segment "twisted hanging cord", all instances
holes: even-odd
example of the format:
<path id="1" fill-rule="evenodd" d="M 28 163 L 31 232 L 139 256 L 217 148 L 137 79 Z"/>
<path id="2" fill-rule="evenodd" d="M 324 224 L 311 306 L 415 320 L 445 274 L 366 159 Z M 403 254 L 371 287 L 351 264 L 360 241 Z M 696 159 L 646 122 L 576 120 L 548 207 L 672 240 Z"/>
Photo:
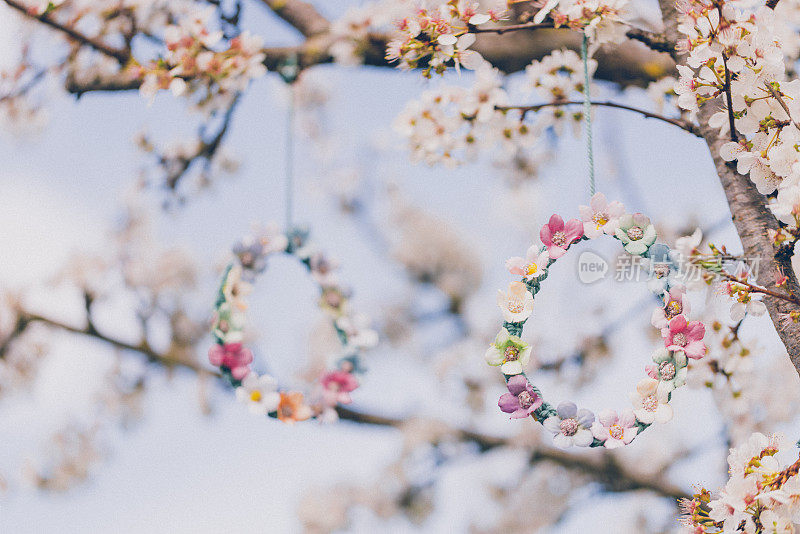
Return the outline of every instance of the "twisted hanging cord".
<path id="1" fill-rule="evenodd" d="M 293 226 L 294 170 L 294 127 L 295 101 L 294 86 L 289 83 L 289 105 L 287 114 L 286 139 L 286 158 L 285 181 L 285 227 L 287 232 L 291 231 Z"/>
<path id="2" fill-rule="evenodd" d="M 278 72 L 287 85 L 289 92 L 289 101 L 287 114 L 286 135 L 285 186 L 285 228 L 287 232 L 291 231 L 293 227 L 294 170 L 294 128 L 295 106 L 295 93 L 294 84 L 298 79 L 300 72 L 299 57 L 295 54 L 290 57 L 278 67 Z"/>
<path id="3" fill-rule="evenodd" d="M 584 31 L 581 49 L 584 75 L 584 126 L 586 138 L 588 161 L 590 183 L 589 184 L 590 197 L 595 194 L 595 177 L 592 132 L 591 107 L 591 102 L 590 81 L 588 65 L 588 37 Z"/>

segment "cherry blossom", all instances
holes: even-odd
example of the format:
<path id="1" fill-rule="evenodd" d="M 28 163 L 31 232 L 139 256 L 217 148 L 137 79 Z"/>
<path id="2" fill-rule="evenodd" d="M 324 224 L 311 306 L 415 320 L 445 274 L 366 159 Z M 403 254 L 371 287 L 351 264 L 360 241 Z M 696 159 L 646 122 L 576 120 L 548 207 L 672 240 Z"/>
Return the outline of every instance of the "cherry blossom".
<path id="1" fill-rule="evenodd" d="M 654 227 L 651 223 L 649 218 L 639 213 L 633 214 L 626 214 L 620 217 L 618 225 L 615 231 L 615 235 L 624 245 L 625 250 L 631 254 L 638 255 L 642 255 L 646 253 L 651 245 L 655 242 L 657 235 Z"/>
<path id="2" fill-rule="evenodd" d="M 250 371 L 250 365 L 253 361 L 253 353 L 248 349 L 243 347 L 241 343 L 230 343 L 223 345 L 213 344 L 208 353 L 210 363 L 215 366 L 227 369 L 235 380 L 241 380 L 245 378 Z"/>
<path id="3" fill-rule="evenodd" d="M 287 423 L 293 423 L 303 421 L 312 417 L 313 413 L 312 409 L 306 404 L 302 393 L 298 392 L 281 392 L 279 402 L 277 408 L 277 416 L 280 421 Z"/>
<path id="4" fill-rule="evenodd" d="M 485 63 L 479 54 L 467 49 L 475 42 L 475 35 L 470 32 L 470 28 L 487 22 L 500 20 L 502 13 L 491 9 L 481 14 L 479 4 L 460 0 L 450 0 L 434 8 L 419 7 L 413 15 L 401 19 L 396 24 L 398 36 L 388 44 L 386 58 L 390 61 L 397 61 L 402 69 L 412 69 L 424 65 L 422 72 L 425 77 L 430 77 L 432 73 L 443 74 L 450 63 L 457 69 L 462 66 L 473 70 Z"/>
<path id="5" fill-rule="evenodd" d="M 663 298 L 664 306 L 655 309 L 651 317 L 651 323 L 655 328 L 662 329 L 667 327 L 670 321 L 679 315 L 683 314 L 688 315 L 690 312 L 690 303 L 684 286 L 679 285 L 675 285 L 665 292 Z"/>
<path id="6" fill-rule="evenodd" d="M 662 348 L 656 350 L 653 354 L 652 358 L 655 365 L 647 366 L 646 369 L 648 376 L 668 385 L 670 391 L 685 385 L 688 374 L 688 361 L 685 354 L 679 351 L 673 352 Z"/>
<path id="7" fill-rule="evenodd" d="M 323 402 L 328 406 L 334 406 L 338 404 L 348 404 L 352 402 L 350 393 L 358 387 L 358 380 L 349 372 L 338 370 L 330 371 L 323 375 L 320 381 L 322 388 Z"/>

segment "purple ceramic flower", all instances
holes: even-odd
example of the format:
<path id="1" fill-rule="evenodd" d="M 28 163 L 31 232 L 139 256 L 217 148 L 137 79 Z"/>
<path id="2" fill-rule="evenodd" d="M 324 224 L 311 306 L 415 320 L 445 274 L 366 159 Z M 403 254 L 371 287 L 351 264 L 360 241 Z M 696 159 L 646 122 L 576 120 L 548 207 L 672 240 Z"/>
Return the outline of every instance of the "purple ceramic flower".
<path id="1" fill-rule="evenodd" d="M 541 406 L 543 401 L 536 393 L 533 387 L 523 375 L 515 375 L 508 380 L 507 385 L 509 392 L 501 395 L 498 404 L 502 411 L 511 414 L 511 418 L 524 418 L 530 416 L 535 410 Z"/>

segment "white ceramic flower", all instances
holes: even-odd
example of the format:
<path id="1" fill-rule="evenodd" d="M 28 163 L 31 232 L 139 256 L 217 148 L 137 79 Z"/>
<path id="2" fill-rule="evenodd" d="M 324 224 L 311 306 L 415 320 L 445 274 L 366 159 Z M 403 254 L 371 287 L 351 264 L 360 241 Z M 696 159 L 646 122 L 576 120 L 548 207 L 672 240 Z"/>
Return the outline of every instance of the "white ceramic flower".
<path id="1" fill-rule="evenodd" d="M 630 396 L 634 409 L 634 413 L 639 421 L 646 424 L 651 424 L 655 422 L 661 423 L 665 423 L 672 419 L 673 413 L 672 407 L 668 404 L 669 400 L 670 386 L 667 382 L 663 382 L 650 378 L 644 378 L 637 384 L 635 392 L 631 392 Z"/>
<path id="2" fill-rule="evenodd" d="M 507 291 L 498 290 L 497 303 L 501 310 L 505 321 L 511 323 L 519 323 L 525 321 L 531 316 L 533 309 L 533 297 L 523 282 L 515 281 L 510 283 Z"/>
<path id="3" fill-rule="evenodd" d="M 277 385 L 273 377 L 266 375 L 258 376 L 255 372 L 250 372 L 243 380 L 240 387 L 236 388 L 236 396 L 238 401 L 247 404 L 251 413 L 258 415 L 265 415 L 276 410 L 280 402 L 280 395 L 277 391 Z"/>
<path id="4" fill-rule="evenodd" d="M 554 444 L 560 448 L 568 448 L 573 445 L 587 447 L 592 443 L 594 438 L 590 429 L 595 419 L 594 415 L 591 411 L 584 409 L 579 410 L 573 402 L 563 402 L 557 406 L 557 415 L 549 417 L 543 421 L 543 426 L 549 431 L 554 433 Z"/>

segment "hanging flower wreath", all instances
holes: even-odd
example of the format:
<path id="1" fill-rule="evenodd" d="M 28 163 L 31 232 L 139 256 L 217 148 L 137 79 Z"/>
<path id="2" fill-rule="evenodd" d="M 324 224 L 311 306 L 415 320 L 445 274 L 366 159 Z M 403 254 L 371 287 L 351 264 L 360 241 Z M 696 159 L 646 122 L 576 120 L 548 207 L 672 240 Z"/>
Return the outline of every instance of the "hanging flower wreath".
<path id="1" fill-rule="evenodd" d="M 328 421 L 337 419 L 336 405 L 351 403 L 350 393 L 360 385 L 355 375 L 363 372 L 361 352 L 378 344 L 377 333 L 368 328 L 368 322 L 361 316 L 351 315 L 348 305 L 349 292 L 338 283 L 335 274 L 335 264 L 308 241 L 308 232 L 301 230 L 292 230 L 283 235 L 274 224 L 260 232 L 258 236 L 245 238 L 233 248 L 235 258 L 225 270 L 214 309 L 213 330 L 214 344 L 209 351 L 209 362 L 218 368 L 236 390 L 237 400 L 248 405 L 252 413 L 272 417 L 289 423 L 315 418 Z M 270 375 L 259 375 L 251 369 L 254 354 L 243 345 L 246 303 L 244 299 L 252 291 L 252 282 L 267 268 L 267 256 L 278 253 L 286 253 L 299 259 L 320 287 L 319 307 L 330 317 L 341 345 L 341 352 L 334 356 L 334 364 L 322 374 L 309 402 L 300 391 L 279 391 L 276 380 Z"/>
<path id="2" fill-rule="evenodd" d="M 505 264 L 511 273 L 522 276 L 522 281 L 511 282 L 507 291 L 499 290 L 498 303 L 504 318 L 503 327 L 484 356 L 490 365 L 499 366 L 507 382 L 508 392 L 501 396 L 498 403 L 500 409 L 515 418 L 532 417 L 554 434 L 554 443 L 563 449 L 572 445 L 614 448 L 628 444 L 642 431 L 655 422 L 664 423 L 672 418 L 673 412 L 669 403 L 673 391 L 687 382 L 688 358 L 701 359 L 707 351 L 703 339 L 706 330 L 702 322 L 687 320 L 689 305 L 685 287 L 677 282 L 678 270 L 675 256 L 665 244 L 656 244 L 656 230 L 647 217 L 639 213 L 627 215 L 621 202 L 608 202 L 601 192 L 591 197 L 590 206 L 580 206 L 581 218 L 566 221 L 554 214 L 539 233 L 544 246 L 532 246 L 525 257 L 510 258 Z M 541 392 L 528 379 L 522 370 L 531 358 L 531 347 L 520 338 L 524 324 L 532 314 L 534 298 L 548 274 L 550 266 L 576 242 L 595 238 L 607 234 L 620 241 L 628 254 L 650 260 L 651 269 L 648 286 L 663 302 L 652 313 L 651 324 L 660 331 L 665 345 L 652 353 L 653 364 L 646 367 L 647 377 L 642 379 L 630 396 L 634 408 L 619 415 L 613 410 L 603 410 L 597 419 L 591 411 L 577 408 L 573 402 L 563 402 L 555 407 L 544 401 Z"/>

